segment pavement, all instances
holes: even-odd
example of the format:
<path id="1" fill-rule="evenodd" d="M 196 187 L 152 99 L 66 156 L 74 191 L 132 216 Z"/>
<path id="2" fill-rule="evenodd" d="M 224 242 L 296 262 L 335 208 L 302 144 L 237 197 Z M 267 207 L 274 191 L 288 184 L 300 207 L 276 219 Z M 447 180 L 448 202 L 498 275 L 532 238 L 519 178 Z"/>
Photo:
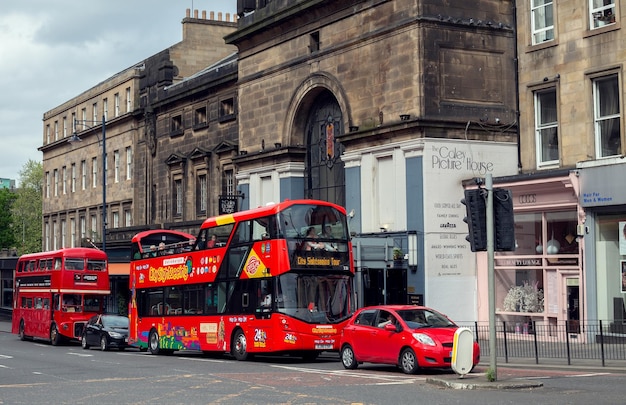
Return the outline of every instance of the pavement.
<path id="1" fill-rule="evenodd" d="M 541 359 L 542 364 L 536 364 L 535 359 L 528 359 L 522 358 L 506 363 L 496 362 L 497 380 L 493 381 L 488 381 L 489 360 L 479 363 L 471 373 L 462 376 L 452 372 L 443 374 L 432 375 L 426 378 L 427 383 L 445 388 L 467 390 L 489 389 L 500 390 L 525 389 L 533 389 L 543 387 L 543 383 L 539 380 L 551 376 L 598 373 L 626 373 L 626 361 L 613 362 L 609 365 L 603 367 L 598 359 L 576 361 L 577 365 L 569 365 L 562 359 Z M 11 333 L 11 319 L 0 313 L 0 333 Z"/>

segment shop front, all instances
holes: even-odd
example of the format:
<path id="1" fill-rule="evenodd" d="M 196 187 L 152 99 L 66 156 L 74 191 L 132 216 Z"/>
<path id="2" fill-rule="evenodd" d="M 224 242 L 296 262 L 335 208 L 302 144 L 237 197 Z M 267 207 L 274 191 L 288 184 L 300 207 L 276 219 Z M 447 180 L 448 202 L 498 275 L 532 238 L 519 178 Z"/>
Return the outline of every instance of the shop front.
<path id="1" fill-rule="evenodd" d="M 573 171 L 558 171 L 550 175 L 516 176 L 494 179 L 494 187 L 511 189 L 514 201 L 516 250 L 512 252 L 495 252 L 494 261 L 496 318 L 498 322 L 503 322 L 509 332 L 524 334 L 532 334 L 539 330 L 546 334 L 556 333 L 558 325 L 567 325 L 568 333 L 580 334 L 580 322 L 585 319 L 584 299 L 585 283 L 583 275 L 583 247 L 584 213 L 580 208 L 577 190 L 578 179 Z M 484 298 L 479 304 L 479 320 L 488 321 L 488 275 L 486 271 L 479 271 L 479 296 Z M 487 253 L 480 253 L 477 258 L 479 268 L 487 269 Z"/>
<path id="2" fill-rule="evenodd" d="M 582 163 L 579 168 L 580 184 L 580 203 L 586 212 L 585 232 L 589 232 L 585 238 L 585 262 L 587 283 L 588 309 L 588 318 L 601 321 L 608 327 L 607 334 L 626 335 L 626 191 L 621 187 L 626 171 L 626 164 L 616 164 L 587 167 Z"/>

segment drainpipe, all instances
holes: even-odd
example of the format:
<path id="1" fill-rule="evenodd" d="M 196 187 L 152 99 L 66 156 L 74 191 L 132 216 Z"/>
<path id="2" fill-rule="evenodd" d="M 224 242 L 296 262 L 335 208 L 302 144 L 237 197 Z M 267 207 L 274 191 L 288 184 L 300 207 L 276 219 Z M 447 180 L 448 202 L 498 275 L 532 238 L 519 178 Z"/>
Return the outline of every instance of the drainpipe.
<path id="1" fill-rule="evenodd" d="M 516 127 L 517 147 L 518 170 L 518 174 L 522 172 L 521 154 L 520 141 L 521 143 L 520 136 L 521 138 L 520 129 L 520 107 L 519 100 L 520 96 L 519 87 L 519 65 L 518 54 L 517 21 L 517 6 L 515 0 L 513 2 L 513 20 L 514 42 L 514 57 L 515 91 L 515 95 L 516 109 L 515 113 L 517 125 Z"/>

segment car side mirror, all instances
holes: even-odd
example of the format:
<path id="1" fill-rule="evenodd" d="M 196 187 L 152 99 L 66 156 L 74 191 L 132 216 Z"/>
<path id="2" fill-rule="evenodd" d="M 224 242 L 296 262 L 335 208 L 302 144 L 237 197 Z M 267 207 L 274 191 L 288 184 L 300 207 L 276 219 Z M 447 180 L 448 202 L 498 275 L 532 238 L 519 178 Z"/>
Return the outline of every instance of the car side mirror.
<path id="1" fill-rule="evenodd" d="M 384 325 L 384 330 L 392 332 L 396 332 L 397 330 L 397 328 L 395 324 L 391 323 Z"/>

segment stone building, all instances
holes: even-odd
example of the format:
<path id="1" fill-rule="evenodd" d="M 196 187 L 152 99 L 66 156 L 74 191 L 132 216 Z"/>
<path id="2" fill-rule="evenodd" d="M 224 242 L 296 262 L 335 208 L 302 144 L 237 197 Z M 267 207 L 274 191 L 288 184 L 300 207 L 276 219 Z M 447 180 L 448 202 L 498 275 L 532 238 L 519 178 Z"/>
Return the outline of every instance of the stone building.
<path id="1" fill-rule="evenodd" d="M 625 332 L 626 264 L 626 196 L 618 180 L 625 176 L 623 120 L 624 99 L 623 66 L 626 51 L 621 23 L 625 10 L 614 0 L 600 2 L 537 2 L 536 7 L 531 7 L 531 2 L 517 2 L 517 40 L 519 69 L 520 175 L 494 179 L 495 186 L 512 189 L 514 199 L 516 239 L 518 246 L 515 252 L 496 255 L 496 313 L 501 320 L 508 320 L 510 325 L 534 323 L 541 335 L 556 333 L 556 325 L 565 326 L 573 338 L 585 339 L 583 324 L 603 320 L 609 328 L 605 333 Z M 532 293 L 539 292 L 543 301 L 537 308 L 529 309 L 515 304 L 511 298 L 517 289 L 525 287 Z M 481 278 L 478 286 L 481 296 L 486 294 L 487 279 Z M 478 317 L 486 319 L 486 308 L 482 308 Z"/>
<path id="2" fill-rule="evenodd" d="M 105 247 L 110 259 L 112 280 L 120 283 L 120 290 L 127 281 L 130 239 L 137 231 L 151 227 L 163 227 L 164 223 L 172 219 L 158 213 L 156 192 L 167 194 L 166 180 L 151 172 L 155 149 L 145 145 L 154 143 L 158 149 L 162 141 L 156 138 L 171 131 L 155 132 L 155 124 L 161 125 L 156 129 L 169 127 L 170 116 L 155 120 L 154 109 L 146 101 L 160 100 L 159 94 L 167 94 L 167 87 L 189 78 L 236 51 L 232 45 L 225 44 L 222 38 L 235 29 L 236 23 L 227 14 L 223 20 L 221 13 L 199 16 L 195 9 L 193 17 L 188 9 L 187 14 L 182 21 L 183 35 L 182 41 L 118 73 L 44 114 L 44 129 L 42 146 L 44 179 L 43 214 L 43 249 L 47 250 L 84 245 Z M 207 125 L 202 132 L 203 136 L 211 138 L 213 127 Z M 81 142 L 68 142 L 75 133 Z M 171 207 L 165 203 L 162 207 L 164 213 Z M 198 143 L 198 151 L 202 151 L 203 143 Z M 156 180 L 160 185 L 153 189 Z M 167 157 L 159 163 L 166 164 Z M 196 104 L 203 102 L 197 97 Z"/>
<path id="3" fill-rule="evenodd" d="M 251 4 L 240 2 L 238 29 L 225 39 L 239 48 L 239 154 L 234 160 L 239 191 L 246 196 L 244 203 L 252 207 L 286 198 L 318 198 L 344 205 L 351 214 L 350 227 L 355 236 L 359 304 L 422 302 L 437 307 L 457 319 L 476 319 L 476 268 L 465 238 L 462 180 L 487 174 L 506 175 L 518 173 L 513 1 L 450 2 L 426 1 L 364 1 L 278 0 Z M 400 253 L 396 262 L 391 258 L 394 248 Z"/>

